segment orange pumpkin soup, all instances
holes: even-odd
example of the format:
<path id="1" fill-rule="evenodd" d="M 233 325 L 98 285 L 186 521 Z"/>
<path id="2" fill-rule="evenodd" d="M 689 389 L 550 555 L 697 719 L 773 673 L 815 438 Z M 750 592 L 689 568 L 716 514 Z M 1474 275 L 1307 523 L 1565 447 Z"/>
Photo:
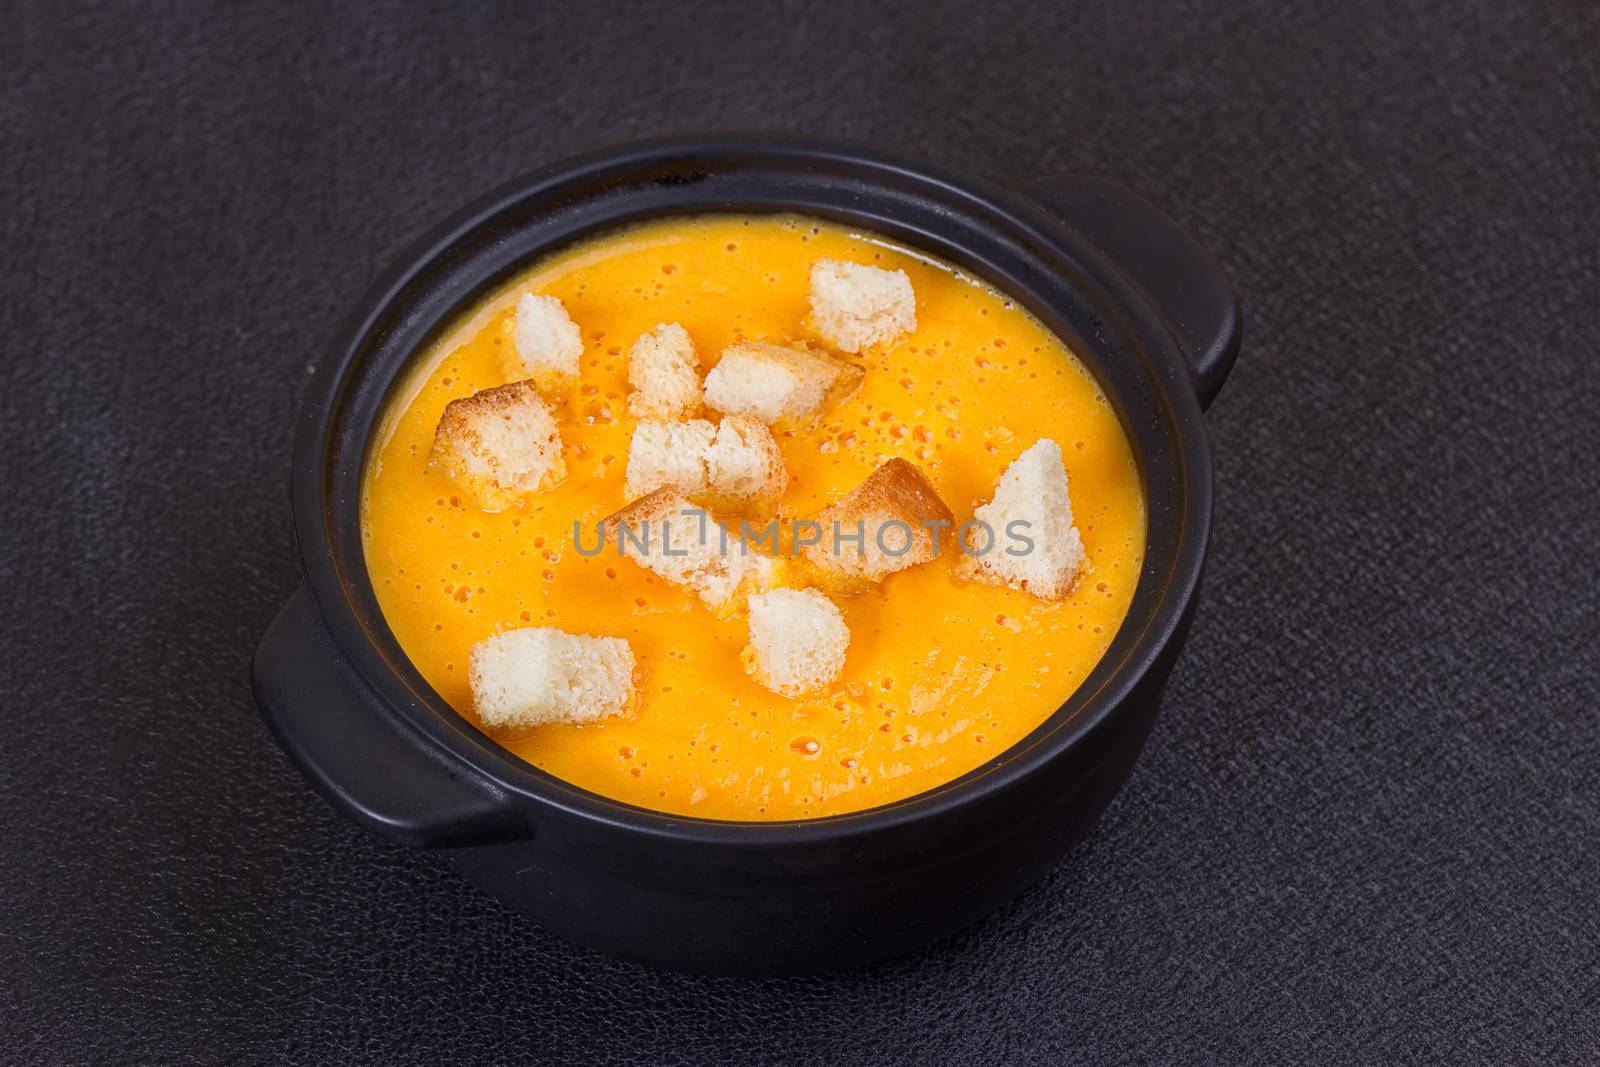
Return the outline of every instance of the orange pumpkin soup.
<path id="1" fill-rule="evenodd" d="M 543 260 L 466 316 L 420 357 L 390 403 L 363 479 L 362 530 L 367 565 L 386 619 L 424 678 L 465 717 L 474 717 L 466 670 L 473 645 L 506 629 L 535 626 L 628 639 L 637 659 L 637 698 L 629 712 L 586 725 L 555 723 L 492 735 L 519 757 L 579 787 L 643 807 L 719 820 L 781 820 L 850 812 L 906 798 L 951 780 L 1002 753 L 1053 713 L 1101 658 L 1130 603 L 1143 558 L 1146 519 L 1139 477 L 1123 430 L 1095 381 L 1059 339 L 999 291 L 943 262 L 875 235 L 795 216 L 707 216 L 638 225 Z M 791 480 L 776 510 L 785 517 L 815 514 L 893 456 L 921 466 L 961 524 L 990 496 L 1004 467 L 1041 437 L 1053 438 L 1062 450 L 1089 567 L 1068 597 L 1049 603 L 1016 589 L 958 579 L 956 549 L 854 596 L 836 598 L 852 635 L 843 671 L 824 691 L 794 700 L 769 692 L 744 672 L 745 620 L 717 616 L 693 594 L 612 553 L 580 554 L 573 539 L 576 519 L 592 552 L 596 523 L 625 504 L 623 481 L 633 420 L 627 410 L 628 346 L 661 323 L 679 322 L 695 341 L 704 374 L 724 346 L 741 341 L 816 342 L 807 325 L 809 270 L 822 257 L 906 271 L 916 295 L 917 329 L 855 359 L 867 370 L 860 392 L 806 426 L 775 430 Z M 563 484 L 499 512 L 484 512 L 428 459 L 436 425 L 448 401 L 521 378 L 512 335 L 514 303 L 527 291 L 557 296 L 583 332 L 580 379 L 551 397 L 569 471 Z"/>

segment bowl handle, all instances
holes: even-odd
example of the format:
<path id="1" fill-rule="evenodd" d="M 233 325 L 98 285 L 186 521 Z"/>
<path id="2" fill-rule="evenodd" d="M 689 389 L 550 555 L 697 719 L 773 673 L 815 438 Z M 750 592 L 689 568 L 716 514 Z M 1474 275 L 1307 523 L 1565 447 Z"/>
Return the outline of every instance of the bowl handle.
<path id="1" fill-rule="evenodd" d="M 1185 230 L 1149 201 L 1120 183 L 1093 174 L 1063 173 L 1020 180 L 1012 184 L 1106 254 L 1146 296 L 1168 324 L 1189 361 L 1202 407 L 1208 407 L 1220 390 L 1237 357 L 1243 325 L 1237 296 L 1224 270 Z"/>
<path id="2" fill-rule="evenodd" d="M 292 761 L 336 808 L 378 835 L 412 846 L 445 847 L 506 841 L 529 835 L 504 799 L 487 786 L 464 779 L 430 757 L 405 724 L 393 720 L 348 665 L 331 636 L 309 589 L 302 585 L 270 625 L 258 646 L 252 669 L 253 690 L 264 720 Z"/>

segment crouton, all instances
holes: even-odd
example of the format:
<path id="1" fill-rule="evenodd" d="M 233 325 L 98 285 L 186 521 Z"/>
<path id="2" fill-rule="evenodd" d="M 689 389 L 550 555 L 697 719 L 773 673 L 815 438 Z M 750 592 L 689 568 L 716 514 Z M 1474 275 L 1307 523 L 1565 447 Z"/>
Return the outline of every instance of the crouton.
<path id="1" fill-rule="evenodd" d="M 1045 600 L 1059 600 L 1071 592 L 1088 559 L 1078 530 L 1074 524 L 1067 477 L 1059 446 L 1051 439 L 1040 439 L 1007 467 L 997 483 L 993 500 L 975 510 L 974 519 L 988 526 L 987 532 L 971 531 L 958 571 L 961 575 L 1012 586 Z M 1031 547 L 1012 534 L 1025 536 Z M 988 551 L 978 553 L 986 540 Z"/>
<path id="2" fill-rule="evenodd" d="M 949 532 L 954 517 L 922 470 L 908 461 L 896 457 L 884 463 L 839 501 L 819 512 L 814 521 L 821 527 L 821 541 L 802 547 L 801 554 L 821 575 L 824 583 L 836 592 L 850 592 L 881 580 L 889 574 L 933 560 L 953 535 Z"/>
<path id="3" fill-rule="evenodd" d="M 672 423 L 649 420 L 638 423 L 631 438 L 624 490 L 629 497 L 638 497 L 664 486 L 674 486 L 695 501 L 710 506 L 737 508 L 774 502 L 786 489 L 789 478 L 778 446 L 769 429 L 759 421 L 743 416 L 727 416 L 718 427 L 703 419 Z"/>
<path id="4" fill-rule="evenodd" d="M 696 506 L 676 487 L 665 486 L 637 500 L 602 521 L 601 534 L 605 542 L 618 552 L 668 581 L 693 591 L 711 608 L 723 613 L 736 609 L 745 595 L 771 585 L 776 564 L 756 546 L 743 546 L 737 531 L 729 531 Z"/>
<path id="5" fill-rule="evenodd" d="M 850 635 L 839 608 L 818 591 L 781 588 L 749 597 L 749 641 L 744 658 L 746 670 L 763 686 L 786 697 L 797 697 L 821 688 L 838 676 L 844 666 Z"/>
<path id="6" fill-rule="evenodd" d="M 830 344 L 847 353 L 856 353 L 873 345 L 887 342 L 916 329 L 916 304 L 910 280 L 903 270 L 890 271 L 843 261 L 825 259 L 813 264 L 810 276 L 810 296 L 813 323 L 820 336 Z"/>
<path id="7" fill-rule="evenodd" d="M 729 415 L 720 422 L 715 438 L 705 456 L 708 488 L 713 499 L 728 507 L 755 504 L 769 504 L 780 498 L 788 486 L 788 473 L 781 450 L 768 427 L 756 419 L 740 415 Z"/>
<path id="8" fill-rule="evenodd" d="M 805 419 L 847 400 L 860 386 L 865 374 L 862 368 L 826 353 L 763 343 L 740 343 L 724 348 L 720 360 L 705 378 L 704 402 L 719 412 L 749 416 L 769 424 L 783 418 Z"/>
<path id="9" fill-rule="evenodd" d="M 683 418 L 694 415 L 700 407 L 702 386 L 698 370 L 698 361 L 692 340 L 680 324 L 660 324 L 652 332 L 642 335 L 629 350 L 628 379 L 634 390 L 628 398 L 629 412 L 636 417 Z"/>
<path id="10" fill-rule="evenodd" d="M 628 641 L 618 638 L 570 634 L 554 628 L 536 627 L 504 631 L 476 644 L 470 654 L 468 675 L 476 713 L 490 727 L 529 726 L 558 721 L 586 723 L 624 711 L 633 695 L 634 656 Z"/>
<path id="11" fill-rule="evenodd" d="M 566 470 L 559 433 L 550 411 L 530 381 L 519 381 L 453 400 L 446 406 L 435 433 L 432 462 L 463 486 L 483 510 L 496 511 L 512 506 L 520 494 L 547 490 L 566 478 Z"/>
<path id="12" fill-rule="evenodd" d="M 526 374 L 544 388 L 566 379 L 575 378 L 579 372 L 579 358 L 583 350 L 582 334 L 559 299 L 544 295 L 523 294 L 517 302 L 513 331 L 514 344 Z"/>
<path id="13" fill-rule="evenodd" d="M 707 487 L 706 455 L 712 447 L 716 436 L 716 427 L 709 421 L 696 419 L 680 422 L 645 420 L 636 425 L 630 441 L 624 491 L 630 499 L 642 496 L 664 486 L 674 486 L 691 496 L 706 493 Z"/>

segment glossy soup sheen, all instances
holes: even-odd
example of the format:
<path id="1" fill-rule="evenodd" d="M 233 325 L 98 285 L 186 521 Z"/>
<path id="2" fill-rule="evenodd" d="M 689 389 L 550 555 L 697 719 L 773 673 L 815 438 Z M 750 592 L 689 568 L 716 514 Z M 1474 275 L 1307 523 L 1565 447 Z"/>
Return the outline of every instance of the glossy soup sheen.
<path id="1" fill-rule="evenodd" d="M 1146 520 L 1139 478 L 1122 429 L 1095 381 L 1056 337 L 1002 294 L 949 266 L 871 235 L 791 215 L 681 219 L 637 226 L 545 260 L 456 325 L 420 361 L 391 404 L 365 474 L 362 509 L 365 556 L 383 611 L 404 650 L 445 700 L 471 719 L 467 666 L 472 645 L 502 629 L 533 625 L 628 638 L 637 656 L 640 698 L 632 712 L 588 725 L 552 724 L 494 736 L 522 758 L 577 786 L 643 807 L 715 819 L 780 820 L 849 812 L 892 802 L 943 784 L 1003 753 L 1054 712 L 1100 659 L 1129 606 L 1142 562 Z M 918 330 L 860 358 L 868 370 L 861 393 L 808 426 L 777 433 L 792 479 L 779 511 L 786 518 L 809 515 L 849 490 L 884 460 L 898 455 L 923 467 L 960 524 L 988 497 L 1005 466 L 1041 436 L 1061 444 L 1090 569 L 1064 601 L 1049 604 L 1008 588 L 957 580 L 955 550 L 840 603 L 852 636 L 844 672 L 825 692 L 795 701 L 770 693 L 746 675 L 740 662 L 747 631 L 742 616 L 719 620 L 694 597 L 609 551 L 586 558 L 573 545 L 573 520 L 581 520 L 591 550 L 595 522 L 624 505 L 623 477 L 633 420 L 627 413 L 627 349 L 657 323 L 678 321 L 694 337 L 704 373 L 725 345 L 742 340 L 807 341 L 808 269 L 823 257 L 906 270 L 916 293 Z M 510 328 L 515 297 L 530 290 L 560 297 L 584 334 L 581 383 L 555 405 L 570 475 L 562 486 L 500 513 L 484 513 L 427 462 L 435 426 L 447 401 L 519 378 Z"/>

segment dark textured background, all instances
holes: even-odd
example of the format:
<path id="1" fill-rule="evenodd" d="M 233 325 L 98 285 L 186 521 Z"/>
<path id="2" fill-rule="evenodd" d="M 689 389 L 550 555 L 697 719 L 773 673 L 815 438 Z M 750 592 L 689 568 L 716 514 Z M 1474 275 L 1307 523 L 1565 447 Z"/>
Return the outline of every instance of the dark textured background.
<path id="1" fill-rule="evenodd" d="M 0 734 L 0 1058 L 9 1063 L 509 1062 L 752 1063 L 1596 1062 L 1600 1057 L 1600 753 L 1596 538 L 1600 449 L 1600 18 L 1585 6 L 1433 2 L 1371 9 L 1289 2 L 1034 8 L 1004 4 L 462 8 L 271 4 L 88 9 L 11 4 L 0 33 L 0 382 L 5 676 Z M 246 678 L 253 642 L 299 580 L 285 484 L 294 409 L 320 348 L 373 273 L 425 227 L 488 187 L 570 151 L 644 134 L 761 127 L 848 136 L 994 176 L 1080 166 L 1119 176 L 1172 210 L 1230 267 L 1247 304 L 1246 350 L 1211 419 L 1218 455 L 1218 511 L 1208 590 L 1148 754 L 1096 833 L 1040 887 L 954 940 L 866 972 L 749 984 L 646 972 L 565 944 L 463 885 L 435 858 L 378 842 L 335 815 L 286 764 L 256 717 Z"/>

